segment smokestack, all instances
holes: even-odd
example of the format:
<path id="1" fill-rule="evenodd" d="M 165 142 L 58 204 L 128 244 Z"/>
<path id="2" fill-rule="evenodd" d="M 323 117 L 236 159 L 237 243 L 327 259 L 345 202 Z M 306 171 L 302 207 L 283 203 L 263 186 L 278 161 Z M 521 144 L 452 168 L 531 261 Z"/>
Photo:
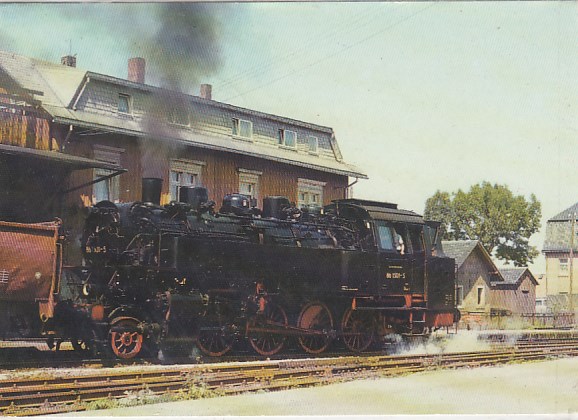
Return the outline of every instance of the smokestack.
<path id="1" fill-rule="evenodd" d="M 144 84 L 145 80 L 145 69 L 146 63 L 144 58 L 138 57 L 133 57 L 128 60 L 128 80 L 134 82 Z"/>
<path id="2" fill-rule="evenodd" d="M 142 201 L 146 203 L 150 203 L 160 205 L 160 201 L 162 188 L 162 178 L 142 178 Z"/>
<path id="3" fill-rule="evenodd" d="M 61 56 L 61 64 L 65 66 L 72 67 L 76 67 L 76 56 L 71 55 Z"/>
<path id="4" fill-rule="evenodd" d="M 212 100 L 212 85 L 210 84 L 201 84 L 200 91 L 200 97 L 204 98 L 205 99 Z"/>

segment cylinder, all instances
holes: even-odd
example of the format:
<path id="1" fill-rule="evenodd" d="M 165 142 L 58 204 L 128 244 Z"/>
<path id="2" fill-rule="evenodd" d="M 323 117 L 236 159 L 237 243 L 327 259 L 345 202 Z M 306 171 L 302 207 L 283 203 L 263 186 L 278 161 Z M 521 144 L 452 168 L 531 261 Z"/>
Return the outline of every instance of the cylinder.
<path id="1" fill-rule="evenodd" d="M 162 178 L 142 178 L 142 201 L 146 203 L 150 203 L 160 205 L 160 200 L 163 182 Z"/>

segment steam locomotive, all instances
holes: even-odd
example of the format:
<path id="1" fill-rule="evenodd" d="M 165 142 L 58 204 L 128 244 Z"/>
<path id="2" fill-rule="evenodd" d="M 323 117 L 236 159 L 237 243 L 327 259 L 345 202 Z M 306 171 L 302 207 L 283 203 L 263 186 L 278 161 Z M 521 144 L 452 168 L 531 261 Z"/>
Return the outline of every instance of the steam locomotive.
<path id="1" fill-rule="evenodd" d="M 428 222 L 412 211 L 398 209 L 395 204 L 353 199 L 339 199 L 324 207 L 295 208 L 285 197 L 265 197 L 262 210 L 256 208 L 249 197 L 239 194 L 226 195 L 218 212 L 203 187 L 180 187 L 180 201 L 159 206 L 161 179 L 144 179 L 142 202 L 116 204 L 105 200 L 90 209 L 81 239 L 84 266 L 62 267 L 61 236 L 58 223 L 35 225 L 0 223 L 0 291 L 9 308 L 38 307 L 41 329 L 51 343 L 69 339 L 75 348 L 108 353 L 124 360 L 162 351 L 189 354 L 194 346 L 208 356 L 222 356 L 243 340 L 259 354 L 267 357 L 282 351 L 289 342 L 295 342 L 307 353 L 320 354 L 336 341 L 352 352 L 362 352 L 389 334 L 420 335 L 455 324 L 459 315 L 454 304 L 454 260 L 443 256 L 437 222 Z M 25 251 L 14 249 L 15 243 L 27 243 Z"/>

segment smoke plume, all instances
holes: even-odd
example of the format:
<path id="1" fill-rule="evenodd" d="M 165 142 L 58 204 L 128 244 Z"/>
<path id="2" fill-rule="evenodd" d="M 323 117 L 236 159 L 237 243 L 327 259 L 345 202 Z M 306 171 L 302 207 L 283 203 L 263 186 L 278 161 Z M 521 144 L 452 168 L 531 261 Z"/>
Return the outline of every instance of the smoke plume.
<path id="1" fill-rule="evenodd" d="M 163 87 L 190 93 L 192 89 L 197 89 L 201 79 L 216 72 L 222 64 L 222 60 L 220 44 L 220 24 L 215 14 L 215 9 L 205 4 L 191 3 L 171 3 L 158 5 L 157 13 L 160 26 L 153 37 L 148 40 L 143 52 L 147 61 L 147 72 Z"/>

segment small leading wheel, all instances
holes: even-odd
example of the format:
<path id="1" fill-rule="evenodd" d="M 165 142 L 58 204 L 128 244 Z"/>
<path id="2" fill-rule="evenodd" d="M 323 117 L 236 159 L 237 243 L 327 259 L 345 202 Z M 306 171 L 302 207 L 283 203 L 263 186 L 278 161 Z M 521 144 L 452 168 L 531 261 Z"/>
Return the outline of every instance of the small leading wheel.
<path id="1" fill-rule="evenodd" d="M 372 344 L 374 337 L 373 318 L 366 312 L 355 311 L 350 308 L 345 311 L 342 319 L 341 326 L 343 341 L 346 347 L 353 352 L 363 352 Z"/>
<path id="2" fill-rule="evenodd" d="M 298 327 L 303 329 L 310 330 L 310 333 L 302 335 L 298 339 L 300 346 L 307 352 L 313 354 L 321 353 L 326 350 L 331 343 L 333 330 L 333 319 L 329 309 L 323 302 L 311 302 L 306 305 L 302 309 L 298 319 Z"/>
<path id="3" fill-rule="evenodd" d="M 214 325 L 208 325 L 201 328 L 197 340 L 197 346 L 203 353 L 209 356 L 216 357 L 224 355 L 232 349 L 234 341 L 234 336 L 225 330 L 225 325 L 220 324 Z"/>
<path id="4" fill-rule="evenodd" d="M 265 356 L 270 356 L 279 352 L 284 346 L 287 336 L 274 332 L 274 329 L 282 329 L 288 325 L 288 319 L 286 314 L 282 307 L 272 303 L 268 303 L 263 313 L 256 316 L 251 322 L 251 326 L 255 326 L 263 330 L 270 330 L 268 331 L 259 331 L 251 332 L 249 329 L 249 342 L 256 352 Z"/>
<path id="5" fill-rule="evenodd" d="M 118 357 L 122 359 L 131 359 L 139 355 L 141 352 L 143 345 L 144 338 L 142 333 L 138 331 L 138 323 L 134 320 L 129 320 L 125 319 L 112 324 L 110 335 L 110 343 L 113 353 Z"/>

